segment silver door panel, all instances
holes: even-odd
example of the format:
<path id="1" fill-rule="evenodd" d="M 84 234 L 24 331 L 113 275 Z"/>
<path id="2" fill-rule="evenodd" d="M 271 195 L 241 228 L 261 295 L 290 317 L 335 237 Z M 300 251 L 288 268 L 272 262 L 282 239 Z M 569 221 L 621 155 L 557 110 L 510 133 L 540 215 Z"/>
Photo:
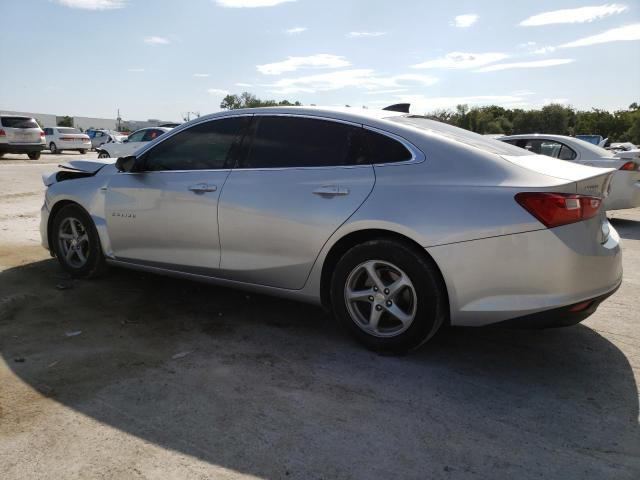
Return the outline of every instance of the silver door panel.
<path id="1" fill-rule="evenodd" d="M 106 193 L 106 217 L 114 258 L 166 263 L 178 265 L 217 269 L 220 261 L 220 247 L 218 235 L 217 206 L 220 191 L 228 174 L 228 170 L 209 171 L 175 171 L 115 174 L 110 181 Z"/>
<path id="2" fill-rule="evenodd" d="M 222 192 L 219 208 L 220 236 L 222 252 L 221 265 L 221 276 L 238 281 L 291 289 L 302 288 L 313 264 L 324 244 L 338 227 L 343 223 L 360 207 L 372 190 L 375 180 L 372 166 L 353 167 L 254 169 L 238 169 L 231 172 Z"/>

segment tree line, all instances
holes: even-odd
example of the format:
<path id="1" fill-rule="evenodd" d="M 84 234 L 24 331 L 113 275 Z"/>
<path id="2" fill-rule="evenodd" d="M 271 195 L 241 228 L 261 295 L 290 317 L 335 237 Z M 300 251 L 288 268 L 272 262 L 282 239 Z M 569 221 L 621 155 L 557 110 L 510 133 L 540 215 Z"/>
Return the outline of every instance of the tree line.
<path id="1" fill-rule="evenodd" d="M 597 134 L 613 142 L 626 141 L 640 145 L 640 105 L 635 101 L 626 110 L 608 111 L 599 109 L 579 110 L 560 104 L 550 104 L 538 109 L 525 110 L 516 108 L 512 109 L 496 106 L 469 107 L 468 105 L 458 105 L 455 110 L 439 110 L 426 114 L 430 118 L 482 134 L 501 134 L 546 133 L 573 136 L 580 134 Z M 230 94 L 224 97 L 220 105 L 221 109 L 253 108 L 275 106 L 302 106 L 299 101 L 291 102 L 287 100 L 262 100 L 247 91 L 240 94 Z"/>

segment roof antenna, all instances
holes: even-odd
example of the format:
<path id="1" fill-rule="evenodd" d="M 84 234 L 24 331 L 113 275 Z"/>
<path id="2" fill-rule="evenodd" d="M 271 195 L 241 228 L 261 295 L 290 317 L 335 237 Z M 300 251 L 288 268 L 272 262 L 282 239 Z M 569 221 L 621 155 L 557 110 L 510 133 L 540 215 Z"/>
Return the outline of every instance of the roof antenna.
<path id="1" fill-rule="evenodd" d="M 383 110 L 390 111 L 406 113 L 409 113 L 410 103 L 397 103 L 399 104 L 394 104 L 383 108 Z"/>

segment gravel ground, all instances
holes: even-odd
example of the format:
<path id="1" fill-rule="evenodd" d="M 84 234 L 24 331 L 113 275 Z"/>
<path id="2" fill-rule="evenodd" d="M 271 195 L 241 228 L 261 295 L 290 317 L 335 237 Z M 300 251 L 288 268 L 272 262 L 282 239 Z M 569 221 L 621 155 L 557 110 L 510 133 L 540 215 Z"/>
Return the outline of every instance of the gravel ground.
<path id="1" fill-rule="evenodd" d="M 44 153 L 39 162 L 8 155 L 0 161 L 0 479 L 150 478 L 293 478 L 297 479 L 396 478 L 487 478 L 640 479 L 640 434 L 638 414 L 640 259 L 640 209 L 614 214 L 613 223 L 623 238 L 625 277 L 622 287 L 580 326 L 542 331 L 454 328 L 439 335 L 424 349 L 405 357 L 383 357 L 367 351 L 350 341 L 329 316 L 311 306 L 206 285 L 115 269 L 97 281 L 70 281 L 39 244 L 38 223 L 43 188 L 39 176 L 61 161 L 92 156 L 72 153 L 55 156 Z"/>

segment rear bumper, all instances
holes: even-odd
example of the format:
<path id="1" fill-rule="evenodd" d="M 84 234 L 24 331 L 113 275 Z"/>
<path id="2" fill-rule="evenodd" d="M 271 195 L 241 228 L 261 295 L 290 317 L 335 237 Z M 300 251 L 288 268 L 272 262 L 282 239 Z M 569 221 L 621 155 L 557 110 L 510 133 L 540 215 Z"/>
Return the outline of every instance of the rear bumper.
<path id="1" fill-rule="evenodd" d="M 85 143 L 79 142 L 69 142 L 59 141 L 55 142 L 58 150 L 89 150 L 93 147 L 90 142 Z"/>
<path id="2" fill-rule="evenodd" d="M 428 248 L 428 252 L 440 268 L 448 290 L 451 324 L 463 326 L 482 326 L 565 308 L 604 296 L 615 290 L 622 280 L 622 258 L 618 234 L 611 225 L 609 236 L 603 244 L 598 241 L 602 225 L 600 217 L 560 227 Z"/>
<path id="3" fill-rule="evenodd" d="M 574 325 L 581 322 L 594 313 L 602 302 L 616 292 L 621 285 L 621 281 L 615 288 L 603 295 L 574 304 L 554 309 L 523 316 L 497 323 L 496 326 L 502 326 L 512 328 L 534 329 L 562 327 Z"/>
<path id="4" fill-rule="evenodd" d="M 39 152 L 46 148 L 44 144 L 18 144 L 0 143 L 0 152 L 5 153 L 26 153 Z"/>

